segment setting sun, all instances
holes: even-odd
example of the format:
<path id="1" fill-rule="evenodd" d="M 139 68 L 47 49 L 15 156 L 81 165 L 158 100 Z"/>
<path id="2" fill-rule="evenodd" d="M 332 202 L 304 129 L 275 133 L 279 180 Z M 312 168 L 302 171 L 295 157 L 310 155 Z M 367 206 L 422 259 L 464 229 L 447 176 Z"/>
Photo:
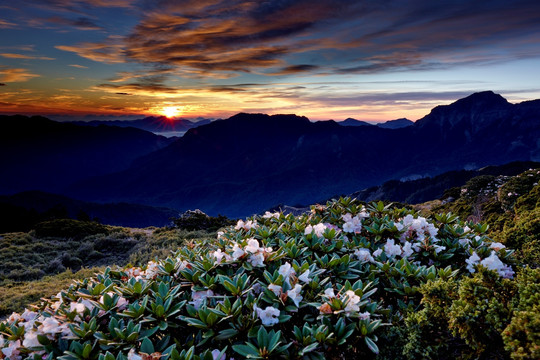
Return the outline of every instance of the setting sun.
<path id="1" fill-rule="evenodd" d="M 177 107 L 171 106 L 167 107 L 164 107 L 161 112 L 162 114 L 168 118 L 176 117 L 176 116 L 180 115 L 181 111 L 181 109 Z"/>

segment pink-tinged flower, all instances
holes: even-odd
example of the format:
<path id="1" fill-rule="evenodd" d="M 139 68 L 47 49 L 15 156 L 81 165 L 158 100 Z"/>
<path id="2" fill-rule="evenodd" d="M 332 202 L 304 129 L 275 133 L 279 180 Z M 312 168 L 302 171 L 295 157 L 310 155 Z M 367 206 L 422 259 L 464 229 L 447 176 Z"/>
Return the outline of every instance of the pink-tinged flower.
<path id="1" fill-rule="evenodd" d="M 303 282 L 308 283 L 310 282 L 309 276 L 310 274 L 310 270 L 308 269 L 298 277 L 299 280 Z"/>
<path id="2" fill-rule="evenodd" d="M 21 347 L 21 343 L 20 340 L 15 340 L 17 341 L 11 342 L 9 343 L 8 347 L 2 348 L 1 350 L 6 359 L 13 360 L 20 360 L 21 358 L 19 348 Z"/>
<path id="3" fill-rule="evenodd" d="M 118 310 L 122 310 L 128 307 L 129 301 L 125 298 L 121 296 L 120 296 L 117 301 L 116 305 L 118 309 Z"/>
<path id="4" fill-rule="evenodd" d="M 258 254 L 253 254 L 249 256 L 248 261 L 252 266 L 258 266 L 263 267 L 264 265 L 264 254 L 262 253 L 256 253 Z"/>
<path id="5" fill-rule="evenodd" d="M 385 245 L 384 246 L 384 252 L 388 255 L 386 256 L 392 257 L 396 256 L 401 255 L 402 250 L 400 245 L 395 244 L 395 241 L 392 239 L 388 239 Z"/>
<path id="6" fill-rule="evenodd" d="M 355 250 L 354 255 L 357 256 L 360 261 L 364 263 L 367 262 L 374 262 L 374 259 L 371 254 L 369 250 L 365 248 L 362 248 Z"/>
<path id="7" fill-rule="evenodd" d="M 214 294 L 212 290 L 208 290 L 206 291 L 192 291 L 192 300 L 194 300 L 188 303 L 192 304 L 197 310 L 201 307 L 205 299 L 214 295 Z"/>
<path id="8" fill-rule="evenodd" d="M 273 284 L 267 285 L 269 286 L 267 288 L 271 291 L 279 298 L 283 290 L 281 286 L 277 285 L 272 283 Z"/>
<path id="9" fill-rule="evenodd" d="M 22 346 L 27 348 L 40 347 L 42 346 L 39 342 L 37 337 L 38 333 L 34 330 L 30 331 L 26 331 L 24 335 L 24 339 L 22 343 Z"/>
<path id="10" fill-rule="evenodd" d="M 220 358 L 221 351 L 217 349 L 215 349 L 211 352 L 213 360 L 226 360 L 226 356 L 224 353 Z"/>
<path id="11" fill-rule="evenodd" d="M 301 292 L 302 286 L 298 284 L 296 284 L 294 288 L 290 290 L 287 291 L 287 294 L 289 298 L 291 298 L 297 307 L 299 306 L 300 302 L 303 298 L 300 294 Z"/>
<path id="12" fill-rule="evenodd" d="M 12 324 L 15 323 L 21 319 L 21 315 L 15 312 L 14 312 L 7 318 L 8 323 Z"/>
<path id="13" fill-rule="evenodd" d="M 481 259 L 480 258 L 475 251 L 474 253 L 466 260 L 464 261 L 468 264 L 467 267 L 466 267 L 469 272 L 472 273 L 476 272 L 475 266 L 478 265 Z"/>
<path id="14" fill-rule="evenodd" d="M 361 231 L 362 227 L 361 222 L 363 217 L 365 217 L 362 212 L 354 217 L 349 213 L 346 214 L 341 217 L 344 221 L 343 230 L 344 232 L 353 233 L 357 233 Z"/>
<path id="15" fill-rule="evenodd" d="M 280 310 L 275 308 L 271 306 L 269 306 L 264 309 L 255 306 L 255 309 L 258 316 L 261 320 L 263 325 L 266 326 L 272 326 L 278 323 L 279 321 Z"/>

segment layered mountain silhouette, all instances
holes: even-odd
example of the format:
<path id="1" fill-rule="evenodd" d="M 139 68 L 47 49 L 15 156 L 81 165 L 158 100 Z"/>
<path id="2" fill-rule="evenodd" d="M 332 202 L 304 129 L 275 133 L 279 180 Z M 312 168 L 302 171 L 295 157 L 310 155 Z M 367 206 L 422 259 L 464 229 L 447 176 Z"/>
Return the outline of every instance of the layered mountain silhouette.
<path id="1" fill-rule="evenodd" d="M 55 123 L 45 119 L 11 118 L 11 123 L 20 123 L 19 134 L 14 139 L 4 135 L 2 166 L 8 175 L 1 179 L 2 193 L 35 189 L 56 192 L 86 201 L 111 202 L 126 202 L 169 207 L 181 211 L 198 208 L 211 215 L 223 214 L 233 217 L 250 215 L 279 204 L 307 204 L 324 200 L 336 194 L 348 194 L 394 179 L 434 176 L 450 170 L 475 169 L 489 165 L 497 165 L 519 160 L 540 161 L 540 100 L 511 104 L 499 95 L 489 91 L 474 94 L 451 104 L 434 108 L 429 114 L 409 126 L 393 128 L 374 126 L 344 126 L 333 121 L 310 122 L 307 118 L 293 115 L 240 114 L 191 129 L 182 137 L 171 141 L 137 129 L 106 126 L 91 127 Z"/>
<path id="2" fill-rule="evenodd" d="M 82 121 L 74 121 L 73 124 L 84 126 L 98 126 L 102 125 L 124 127 L 132 127 L 152 132 L 184 132 L 192 128 L 210 123 L 212 119 L 205 119 L 201 118 L 196 121 L 181 118 L 177 119 L 170 119 L 164 116 L 155 117 L 151 116 L 142 119 L 132 120 L 120 120 L 106 121 L 102 120 Z"/>
<path id="3" fill-rule="evenodd" d="M 540 101 L 511 104 L 493 92 L 477 93 L 446 106 L 438 106 L 412 126 L 395 129 L 387 129 L 374 126 L 346 127 L 331 121 L 311 123 L 307 118 L 293 115 L 239 114 L 227 119 L 189 130 L 186 135 L 166 147 L 138 159 L 127 170 L 86 180 L 71 186 L 67 194 L 86 199 L 97 199 L 101 201 L 126 201 L 170 207 L 181 210 L 199 208 L 212 215 L 219 213 L 231 216 L 243 216 L 263 210 L 279 203 L 304 204 L 322 200 L 336 194 L 347 194 L 391 179 L 415 176 L 432 176 L 451 170 L 501 164 L 517 160 L 540 160 Z"/>
<path id="4" fill-rule="evenodd" d="M 56 122 L 43 117 L 7 116 L 0 116 L 0 164 L 3 172 L 0 178 L 0 192 L 5 195 L 27 190 L 40 190 L 52 192 L 60 192 L 67 186 L 77 181 L 93 176 L 103 175 L 129 168 L 133 160 L 170 144 L 172 140 L 139 129 L 108 126 L 85 127 L 67 123 Z"/>
<path id="5" fill-rule="evenodd" d="M 343 121 L 337 123 L 342 126 L 377 126 L 383 128 L 392 129 L 405 128 L 403 127 L 413 126 L 414 122 L 405 118 L 402 118 L 394 120 L 390 120 L 383 123 L 372 124 L 364 121 L 359 120 L 352 118 L 348 118 Z"/>

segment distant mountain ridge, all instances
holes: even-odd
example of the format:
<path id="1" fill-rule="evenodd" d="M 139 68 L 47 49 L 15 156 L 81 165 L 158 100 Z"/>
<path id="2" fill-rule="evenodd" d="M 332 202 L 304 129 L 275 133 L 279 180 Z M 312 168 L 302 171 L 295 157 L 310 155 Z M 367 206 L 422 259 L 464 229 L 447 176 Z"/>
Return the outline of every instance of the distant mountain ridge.
<path id="1" fill-rule="evenodd" d="M 337 122 L 340 126 L 377 126 L 381 128 L 394 129 L 402 128 L 412 126 L 414 122 L 405 118 L 395 119 L 397 120 L 391 120 L 381 123 L 373 124 L 368 122 L 357 120 L 353 118 L 348 118 L 343 121 Z"/>
<path id="2" fill-rule="evenodd" d="M 540 103 L 511 104 L 492 92 L 476 93 L 449 105 L 438 107 L 411 126 L 399 129 L 386 129 L 374 126 L 344 127 L 333 121 L 311 123 L 307 118 L 294 115 L 241 114 L 190 130 L 181 138 L 164 148 L 139 159 L 128 169 L 118 173 L 83 181 L 70 188 L 69 193 L 88 199 L 111 199 L 172 207 L 181 210 L 199 208 L 212 216 L 219 213 L 234 217 L 248 215 L 270 207 L 278 203 L 305 204 L 323 200 L 335 194 L 346 194 L 393 179 L 419 174 L 433 176 L 451 170 L 496 165 L 518 160 L 540 160 L 540 125 L 538 120 L 540 115 Z"/>
<path id="3" fill-rule="evenodd" d="M 102 175 L 128 168 L 134 159 L 162 148 L 171 143 L 171 140 L 140 129 L 109 126 L 86 127 L 68 123 L 57 122 L 43 117 L 9 116 L 0 116 L 0 164 L 2 171 L 0 178 L 0 194 L 10 194 L 30 190 L 39 190 L 53 192 L 59 192 L 73 182 L 93 176 Z"/>
<path id="4" fill-rule="evenodd" d="M 452 170 L 472 169 L 518 161 L 540 161 L 540 99 L 513 105 L 494 92 L 480 92 L 450 104 L 434 108 L 430 113 L 410 126 L 390 129 L 377 126 L 343 126 L 333 121 L 310 122 L 306 117 L 292 115 L 238 114 L 227 119 L 189 129 L 184 136 L 171 141 L 137 129 L 108 126 L 87 127 L 65 124 L 75 136 L 35 135 L 38 144 L 28 140 L 28 135 L 1 145 L 11 155 L 2 159 L 2 164 L 8 176 L 0 180 L 4 194 L 7 189 L 21 191 L 33 189 L 57 192 L 78 199 L 95 202 L 125 202 L 173 208 L 182 211 L 198 208 L 210 215 L 223 214 L 232 217 L 240 217 L 256 213 L 280 203 L 291 204 L 307 204 L 322 201 L 336 194 L 347 194 L 394 179 L 433 176 Z M 129 136 L 147 139 L 137 147 Z M 109 136 L 113 133 L 122 134 L 119 139 Z M 83 141 L 90 133 L 92 142 Z M 101 160 L 106 166 L 96 166 Z"/>
<path id="5" fill-rule="evenodd" d="M 181 118 L 171 119 L 164 116 L 155 117 L 155 115 L 141 119 L 133 120 L 115 120 L 109 121 L 103 120 L 81 121 L 75 121 L 70 123 L 83 126 L 98 126 L 102 125 L 124 127 L 132 127 L 152 132 L 184 132 L 195 127 L 208 124 L 213 120 L 211 119 L 200 119 L 197 121 Z"/>

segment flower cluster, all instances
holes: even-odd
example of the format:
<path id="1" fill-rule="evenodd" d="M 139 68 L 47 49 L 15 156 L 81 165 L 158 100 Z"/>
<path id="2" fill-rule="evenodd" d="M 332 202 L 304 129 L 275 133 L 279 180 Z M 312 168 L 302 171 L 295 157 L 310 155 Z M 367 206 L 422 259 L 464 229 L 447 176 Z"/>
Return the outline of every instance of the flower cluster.
<path id="1" fill-rule="evenodd" d="M 504 277 L 512 277 L 511 252 L 498 243 L 490 242 L 478 227 L 467 228 L 453 216 L 441 215 L 431 219 L 421 217 L 408 210 L 393 208 L 376 203 L 363 206 L 354 200 L 346 198 L 313 207 L 312 212 L 299 216 L 271 213 L 243 221 L 221 231 L 213 241 L 203 239 L 180 249 L 168 258 L 125 269 L 109 269 L 93 278 L 78 282 L 52 299 L 37 304 L 37 311 L 12 316 L 0 325 L 0 358 L 62 359 L 89 358 L 104 360 L 115 359 L 166 359 L 295 358 L 325 358 L 338 351 L 362 356 L 379 351 L 376 342 L 380 326 L 403 318 L 403 312 L 420 305 L 417 289 L 423 283 L 441 276 L 466 276 L 481 265 Z"/>

